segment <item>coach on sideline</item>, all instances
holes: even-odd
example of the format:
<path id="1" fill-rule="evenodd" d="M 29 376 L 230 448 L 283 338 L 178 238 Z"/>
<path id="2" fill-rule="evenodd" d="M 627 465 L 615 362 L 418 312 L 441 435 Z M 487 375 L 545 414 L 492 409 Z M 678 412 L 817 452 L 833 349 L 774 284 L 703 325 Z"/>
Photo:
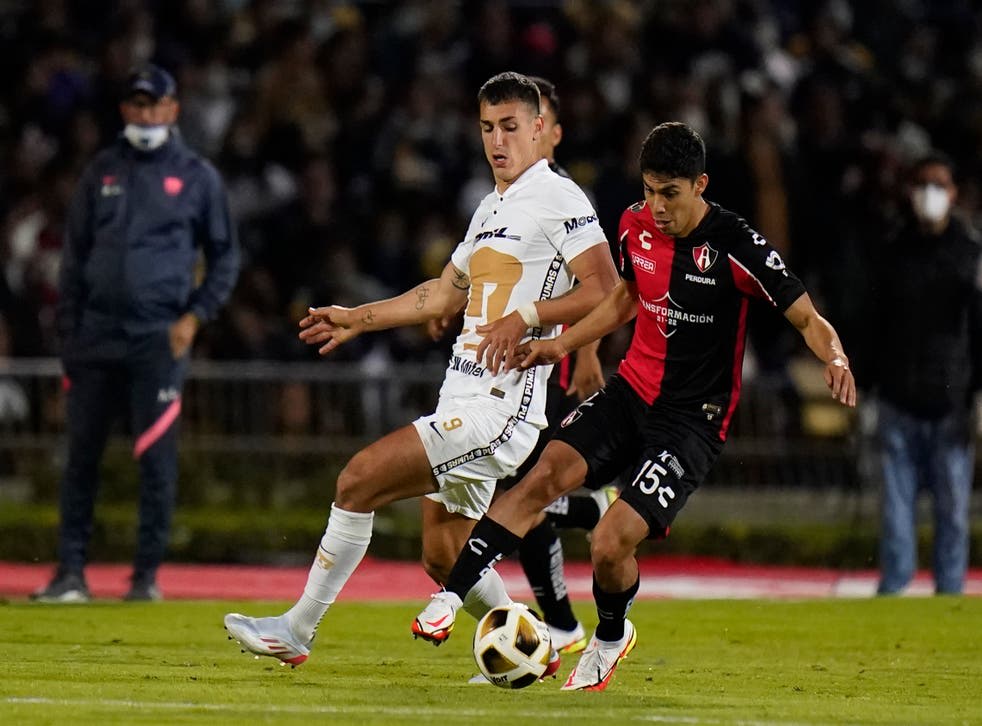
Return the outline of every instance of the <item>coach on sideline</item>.
<path id="1" fill-rule="evenodd" d="M 139 531 L 128 600 L 160 600 L 156 577 L 168 540 L 177 484 L 177 421 L 181 408 L 181 392 L 193 339 L 200 325 L 214 317 L 229 296 L 238 274 L 239 254 L 223 184 L 213 165 L 186 147 L 175 127 L 179 109 L 174 78 L 159 66 L 147 65 L 132 72 L 127 81 L 119 107 L 125 127 L 115 143 L 98 153 L 82 174 L 69 214 L 64 242 L 58 320 L 67 385 L 68 457 L 60 494 L 59 566 L 51 583 L 31 596 L 41 602 L 86 602 L 90 597 L 84 576 L 102 455 L 114 420 L 120 409 L 128 409 L 140 479 Z M 200 284 L 195 284 L 200 251 L 205 255 L 206 271 Z"/>

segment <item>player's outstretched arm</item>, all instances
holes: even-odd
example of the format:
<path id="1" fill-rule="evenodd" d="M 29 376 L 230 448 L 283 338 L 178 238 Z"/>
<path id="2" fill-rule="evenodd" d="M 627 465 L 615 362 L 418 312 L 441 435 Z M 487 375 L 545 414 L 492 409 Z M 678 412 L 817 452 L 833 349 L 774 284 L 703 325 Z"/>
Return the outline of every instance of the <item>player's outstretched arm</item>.
<path id="1" fill-rule="evenodd" d="M 784 312 L 785 316 L 802 335 L 806 343 L 812 351 L 825 365 L 824 377 L 833 397 L 844 405 L 855 407 L 857 398 L 855 381 L 838 335 L 830 323 L 819 314 L 812 302 L 809 295 L 805 292 Z"/>
<path id="2" fill-rule="evenodd" d="M 586 250 L 568 262 L 570 270 L 578 281 L 577 285 L 567 293 L 554 299 L 524 302 L 516 309 L 498 320 L 477 327 L 476 331 L 483 338 L 476 352 L 477 362 L 484 360 L 488 369 L 495 375 L 503 363 L 507 369 L 515 366 L 508 362 L 531 327 L 576 322 L 598 305 L 617 282 L 617 273 L 606 244 L 598 244 Z"/>
<path id="3" fill-rule="evenodd" d="M 555 339 L 529 341 L 520 346 L 511 367 L 519 367 L 525 369 L 534 365 L 555 364 L 569 353 L 603 337 L 635 317 L 637 313 L 637 300 L 635 283 L 622 279 L 597 307 L 586 316 Z"/>
<path id="4" fill-rule="evenodd" d="M 337 306 L 309 308 L 307 316 L 300 320 L 300 339 L 310 345 L 319 345 L 319 354 L 326 355 L 340 345 L 366 332 L 422 323 L 432 319 L 455 314 L 465 305 L 470 282 L 469 277 L 451 263 L 447 263 L 440 278 L 427 281 L 396 297 L 369 303 L 352 308 Z"/>

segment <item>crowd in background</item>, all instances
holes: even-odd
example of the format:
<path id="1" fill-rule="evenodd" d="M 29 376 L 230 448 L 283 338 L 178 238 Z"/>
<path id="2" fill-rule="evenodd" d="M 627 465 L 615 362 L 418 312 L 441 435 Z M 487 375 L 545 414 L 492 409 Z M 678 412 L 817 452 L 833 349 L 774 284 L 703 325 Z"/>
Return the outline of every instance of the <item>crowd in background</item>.
<path id="1" fill-rule="evenodd" d="M 63 221 L 79 170 L 98 148 L 119 132 L 118 87 L 136 61 L 155 60 L 178 77 L 182 132 L 188 144 L 210 157 L 224 175 L 243 249 L 243 267 L 237 289 L 221 320 L 204 331 L 194 352 L 198 357 L 294 360 L 312 356 L 296 338 L 297 322 L 308 304 L 353 304 L 394 294 L 439 273 L 466 226 L 469 211 L 492 186 L 476 123 L 477 89 L 492 74 L 508 69 L 548 77 L 559 87 L 564 137 L 556 158 L 592 196 L 609 239 L 614 239 L 620 211 L 642 196 L 636 157 L 643 135 L 660 120 L 683 119 L 703 133 L 709 148 L 709 198 L 744 214 L 790 261 L 855 356 L 861 347 L 864 279 L 878 255 L 877 245 L 898 215 L 904 167 L 932 147 L 944 150 L 958 163 L 961 213 L 979 219 L 982 207 L 982 13 L 971 0 L 811 0 L 477 1 L 344 2 L 340 0 L 6 0 L 0 3 L 0 264 L 0 354 L 35 356 L 58 352 L 53 322 Z M 419 360 L 444 356 L 422 331 L 402 330 L 361 339 L 337 352 L 336 358 L 362 357 L 370 350 L 382 360 Z M 764 334 L 758 355 L 780 359 L 783 339 Z"/>

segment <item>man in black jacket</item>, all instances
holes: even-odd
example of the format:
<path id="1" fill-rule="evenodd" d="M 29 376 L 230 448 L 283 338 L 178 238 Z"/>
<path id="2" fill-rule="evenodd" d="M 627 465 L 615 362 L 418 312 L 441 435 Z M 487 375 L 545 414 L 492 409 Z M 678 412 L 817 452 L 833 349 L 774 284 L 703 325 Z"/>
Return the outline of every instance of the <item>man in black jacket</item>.
<path id="1" fill-rule="evenodd" d="M 909 584 L 917 565 L 916 512 L 919 489 L 930 491 L 934 507 L 934 580 L 937 593 L 960 593 L 963 588 L 969 545 L 969 503 L 974 467 L 974 431 L 970 407 L 982 330 L 982 252 L 976 233 L 950 212 L 957 192 L 950 160 L 931 154 L 912 168 L 909 195 L 913 214 L 880 252 L 873 267 L 876 328 L 871 364 L 877 396 L 877 441 L 882 484 L 879 594 L 897 594 Z"/>
<path id="2" fill-rule="evenodd" d="M 179 110 L 173 76 L 161 68 L 150 64 L 135 71 L 128 79 L 119 109 L 126 127 L 115 143 L 98 154 L 83 173 L 71 207 L 64 241 L 58 321 L 67 387 L 68 457 L 60 497 L 59 566 L 53 580 L 32 597 L 43 602 L 83 602 L 90 599 L 83 572 L 91 532 L 100 461 L 119 408 L 128 408 L 134 440 L 133 454 L 140 472 L 139 533 L 128 600 L 159 600 L 156 573 L 165 553 L 175 499 L 177 475 L 177 421 L 181 408 L 181 392 L 193 339 L 200 324 L 214 317 L 230 294 L 238 272 L 239 254 L 222 181 L 214 168 L 185 145 L 174 128 Z M 206 272 L 199 285 L 196 276 L 200 252 L 205 256 Z"/>

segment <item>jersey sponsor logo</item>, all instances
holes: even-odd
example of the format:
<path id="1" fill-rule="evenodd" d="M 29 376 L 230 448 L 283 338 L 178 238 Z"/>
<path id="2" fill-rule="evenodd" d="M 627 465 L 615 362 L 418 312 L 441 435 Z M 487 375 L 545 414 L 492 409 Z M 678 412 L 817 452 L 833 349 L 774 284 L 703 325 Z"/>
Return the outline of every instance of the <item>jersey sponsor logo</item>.
<path id="1" fill-rule="evenodd" d="M 718 256 L 718 251 L 713 248 L 706 243 L 692 249 L 692 254 L 694 262 L 699 271 L 704 273 L 714 264 Z"/>
<path id="2" fill-rule="evenodd" d="M 118 184 L 117 176 L 113 175 L 104 175 L 102 178 L 102 185 L 100 190 L 101 196 L 105 197 L 122 195 L 123 191 L 122 186 Z"/>
<path id="3" fill-rule="evenodd" d="M 694 275 L 686 272 L 685 277 L 686 281 L 694 282 L 705 285 L 710 285 L 715 286 L 717 283 L 715 278 L 706 277 Z"/>
<path id="4" fill-rule="evenodd" d="M 688 313 L 667 293 L 653 302 L 641 297 L 640 301 L 643 308 L 654 315 L 658 329 L 663 334 L 665 338 L 669 338 L 677 332 L 679 323 L 702 324 L 714 324 L 714 315 L 706 313 Z"/>
<path id="5" fill-rule="evenodd" d="M 567 234 L 578 228 L 585 227 L 590 224 L 597 222 L 597 216 L 595 215 L 583 216 L 581 217 L 568 219 L 564 223 L 565 230 Z"/>
<path id="6" fill-rule="evenodd" d="M 468 375 L 479 377 L 484 376 L 485 368 L 474 361 L 463 358 L 457 355 L 452 355 L 449 364 L 450 370 L 456 371 Z"/>
<path id="7" fill-rule="evenodd" d="M 166 176 L 163 181 L 163 188 L 166 194 L 173 197 L 178 195 L 183 190 L 184 182 L 181 178 L 173 176 Z"/>
<path id="8" fill-rule="evenodd" d="M 655 272 L 656 265 L 655 261 L 650 260 L 636 253 L 632 252 L 631 255 L 632 262 L 636 268 L 652 274 Z"/>
<path id="9" fill-rule="evenodd" d="M 511 234 L 507 234 L 507 227 L 492 229 L 480 232 L 475 236 L 475 240 L 478 241 L 493 238 L 499 238 L 517 241 L 521 240 L 521 235 Z"/>

